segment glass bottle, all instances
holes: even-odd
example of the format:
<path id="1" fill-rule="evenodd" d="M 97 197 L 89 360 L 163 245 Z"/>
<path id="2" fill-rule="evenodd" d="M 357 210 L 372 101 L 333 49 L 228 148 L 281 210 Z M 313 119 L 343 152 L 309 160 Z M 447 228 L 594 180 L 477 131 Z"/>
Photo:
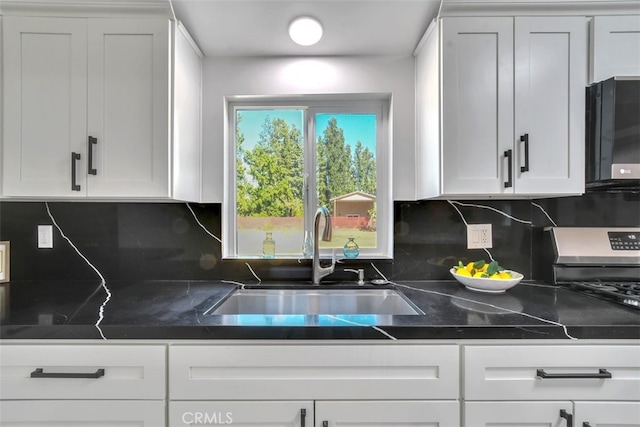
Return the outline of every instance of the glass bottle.
<path id="1" fill-rule="evenodd" d="M 266 232 L 266 236 L 263 242 L 262 248 L 263 250 L 263 258 L 270 259 L 276 258 L 275 257 L 275 241 L 274 241 L 272 236 L 272 232 Z"/>
<path id="2" fill-rule="evenodd" d="M 343 253 L 346 258 L 353 259 L 359 256 L 359 247 L 355 241 L 355 237 L 349 237 L 347 242 L 344 246 L 343 249 Z"/>

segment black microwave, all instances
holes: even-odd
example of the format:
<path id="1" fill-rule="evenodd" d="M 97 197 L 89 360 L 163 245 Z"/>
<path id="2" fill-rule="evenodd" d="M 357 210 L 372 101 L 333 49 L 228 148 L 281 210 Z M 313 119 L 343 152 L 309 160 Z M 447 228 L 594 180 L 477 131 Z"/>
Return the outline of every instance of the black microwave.
<path id="1" fill-rule="evenodd" d="M 588 86 L 586 92 L 586 162 L 585 166 L 586 176 L 586 188 L 640 187 L 640 77 L 616 77 Z"/>

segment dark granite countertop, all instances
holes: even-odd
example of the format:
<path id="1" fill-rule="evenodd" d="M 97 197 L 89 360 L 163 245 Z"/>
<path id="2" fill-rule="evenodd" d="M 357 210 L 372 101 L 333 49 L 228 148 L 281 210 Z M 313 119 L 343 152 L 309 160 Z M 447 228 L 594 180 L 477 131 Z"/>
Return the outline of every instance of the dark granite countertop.
<path id="1" fill-rule="evenodd" d="M 261 315 L 219 316 L 205 314 L 209 308 L 236 288 L 236 284 L 204 281 L 114 281 L 103 286 L 99 281 L 21 281 L 0 285 L 0 339 L 158 339 L 163 340 L 210 339 L 483 339 L 640 339 L 640 311 L 592 298 L 567 289 L 525 281 L 503 294 L 493 295 L 471 291 L 454 281 L 421 281 L 396 283 L 396 287 L 421 309 L 426 315 L 372 316 L 265 316 Z"/>

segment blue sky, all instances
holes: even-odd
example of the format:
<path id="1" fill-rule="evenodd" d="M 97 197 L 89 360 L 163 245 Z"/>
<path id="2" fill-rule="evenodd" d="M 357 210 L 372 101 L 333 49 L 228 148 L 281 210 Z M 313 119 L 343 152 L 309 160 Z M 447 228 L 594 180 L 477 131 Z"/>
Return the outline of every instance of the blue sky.
<path id="1" fill-rule="evenodd" d="M 316 117 L 316 140 L 318 135 L 321 135 L 331 117 L 336 117 L 338 122 L 338 126 L 343 129 L 346 143 L 350 145 L 353 153 L 357 141 L 361 141 L 363 145 L 369 148 L 375 156 L 376 152 L 375 148 L 376 140 L 376 118 L 374 114 L 318 114 Z M 290 125 L 294 125 L 302 131 L 304 116 L 303 110 L 241 110 L 242 120 L 240 124 L 240 129 L 245 137 L 244 149 L 250 150 L 257 141 L 262 128 L 264 121 L 267 116 L 271 119 L 280 118 L 286 120 Z"/>

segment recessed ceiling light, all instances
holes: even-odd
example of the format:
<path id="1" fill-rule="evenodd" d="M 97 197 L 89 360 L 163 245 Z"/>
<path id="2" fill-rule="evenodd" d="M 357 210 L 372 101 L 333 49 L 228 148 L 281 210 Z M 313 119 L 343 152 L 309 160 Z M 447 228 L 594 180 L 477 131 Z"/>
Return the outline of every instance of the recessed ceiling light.
<path id="1" fill-rule="evenodd" d="M 289 26 L 289 34 L 292 40 L 296 43 L 303 46 L 310 46 L 316 44 L 321 38 L 323 34 L 323 29 L 321 24 L 317 19 L 307 16 L 301 16 L 292 21 Z"/>

